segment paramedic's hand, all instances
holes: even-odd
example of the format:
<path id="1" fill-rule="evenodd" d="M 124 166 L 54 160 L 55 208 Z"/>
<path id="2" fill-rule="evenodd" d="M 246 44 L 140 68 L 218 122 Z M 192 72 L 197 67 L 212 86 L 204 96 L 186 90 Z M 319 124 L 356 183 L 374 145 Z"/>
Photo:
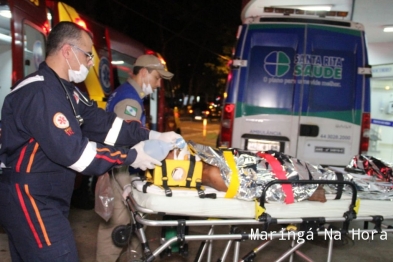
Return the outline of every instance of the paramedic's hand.
<path id="1" fill-rule="evenodd" d="M 183 139 L 182 136 L 172 131 L 168 132 L 163 132 L 163 133 L 151 130 L 149 134 L 149 140 L 152 139 L 156 139 L 161 140 L 170 144 L 175 145 L 177 139 L 181 138 L 182 139 Z"/>
<path id="2" fill-rule="evenodd" d="M 160 161 L 156 160 L 156 159 L 151 157 L 147 154 L 144 151 L 144 143 L 143 141 L 137 144 L 133 147 L 131 148 L 136 150 L 137 154 L 135 161 L 131 164 L 132 167 L 138 169 L 138 168 L 144 171 L 147 169 L 154 169 L 155 167 L 155 165 L 160 166 L 162 165 Z"/>
<path id="3" fill-rule="evenodd" d="M 122 196 L 125 201 L 129 195 L 131 191 L 131 184 L 128 184 L 123 187 L 123 191 Z"/>

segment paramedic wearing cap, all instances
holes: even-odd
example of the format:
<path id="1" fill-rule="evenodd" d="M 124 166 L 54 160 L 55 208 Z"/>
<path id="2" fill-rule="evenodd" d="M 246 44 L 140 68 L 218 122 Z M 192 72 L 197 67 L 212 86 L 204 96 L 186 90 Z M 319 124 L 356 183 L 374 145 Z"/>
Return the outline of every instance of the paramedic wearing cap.
<path id="1" fill-rule="evenodd" d="M 119 86 L 109 97 L 106 110 L 111 112 L 115 112 L 117 116 L 125 120 L 140 120 L 142 125 L 146 125 L 146 117 L 144 112 L 143 99 L 152 93 L 159 87 L 162 79 L 168 80 L 172 78 L 173 74 L 165 70 L 164 66 L 156 56 L 152 55 L 143 55 L 138 57 L 133 67 L 133 74 L 128 78 L 126 82 Z M 114 193 L 114 207 L 112 215 L 108 222 L 101 220 L 98 231 L 97 239 L 96 262 L 113 262 L 117 260 L 123 248 L 115 246 L 112 240 L 112 232 L 117 226 L 129 224 L 131 218 L 128 209 L 123 201 L 129 193 L 131 188 L 130 184 L 131 180 L 130 173 L 134 174 L 138 172 L 137 170 L 128 170 L 125 168 L 114 168 L 111 177 L 112 190 Z"/>
<path id="2" fill-rule="evenodd" d="M 136 121 L 127 122 L 113 114 L 98 108 L 78 91 L 71 82 L 83 82 L 94 63 L 92 38 L 88 32 L 72 22 L 60 22 L 52 29 L 47 39 L 47 57 L 36 72 L 27 76 L 15 85 L 5 99 L 2 111 L 2 146 L 0 152 L 0 161 L 6 166 L 0 175 L 0 225 L 7 233 L 12 261 L 78 261 L 77 249 L 68 218 L 71 197 L 73 190 L 76 172 L 88 175 L 102 175 L 115 165 L 124 165 L 142 169 L 151 168 L 162 163 L 144 153 L 143 149 L 144 141 L 150 138 L 161 139 L 168 142 L 175 141 L 178 135 L 174 133 L 165 133 L 151 132 Z"/>

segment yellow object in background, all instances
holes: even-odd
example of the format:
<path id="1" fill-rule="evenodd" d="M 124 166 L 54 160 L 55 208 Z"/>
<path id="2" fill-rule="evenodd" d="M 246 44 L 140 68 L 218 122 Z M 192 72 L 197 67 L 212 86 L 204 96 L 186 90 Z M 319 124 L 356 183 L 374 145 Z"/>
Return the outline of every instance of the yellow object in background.
<path id="1" fill-rule="evenodd" d="M 100 57 L 97 52 L 94 46 L 92 48 L 92 52 L 94 56 L 93 60 L 94 64 L 88 74 L 84 82 L 90 99 L 96 101 L 98 107 L 105 109 L 107 103 L 104 101 L 105 95 L 100 83 L 99 78 L 99 69 Z M 60 2 L 58 4 L 58 9 L 59 13 L 60 21 L 70 21 L 79 24 L 78 21 L 81 19 L 77 11 L 72 7 L 64 3 Z"/>
<path id="2" fill-rule="evenodd" d="M 204 139 L 206 136 L 206 131 L 207 123 L 207 119 L 203 119 L 203 135 Z"/>

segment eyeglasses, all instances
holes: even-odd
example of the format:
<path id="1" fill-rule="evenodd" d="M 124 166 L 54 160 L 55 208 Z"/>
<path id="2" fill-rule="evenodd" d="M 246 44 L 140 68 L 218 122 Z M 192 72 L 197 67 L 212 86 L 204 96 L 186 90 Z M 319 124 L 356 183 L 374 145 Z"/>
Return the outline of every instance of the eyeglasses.
<path id="1" fill-rule="evenodd" d="M 88 61 L 92 61 L 94 57 L 94 55 L 90 52 L 86 52 L 77 46 L 73 44 L 68 44 L 71 46 L 75 48 L 85 54 L 85 55 L 88 59 Z"/>

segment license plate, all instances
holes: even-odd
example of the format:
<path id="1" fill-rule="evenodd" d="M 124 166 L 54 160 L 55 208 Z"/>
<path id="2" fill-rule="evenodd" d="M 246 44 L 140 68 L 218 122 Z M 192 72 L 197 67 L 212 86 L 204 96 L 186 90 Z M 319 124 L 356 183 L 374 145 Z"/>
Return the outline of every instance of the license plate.
<path id="1" fill-rule="evenodd" d="M 247 148 L 246 149 L 250 151 L 265 151 L 272 150 L 279 151 L 280 149 L 280 143 L 276 141 L 259 140 L 249 139 L 247 144 Z"/>

